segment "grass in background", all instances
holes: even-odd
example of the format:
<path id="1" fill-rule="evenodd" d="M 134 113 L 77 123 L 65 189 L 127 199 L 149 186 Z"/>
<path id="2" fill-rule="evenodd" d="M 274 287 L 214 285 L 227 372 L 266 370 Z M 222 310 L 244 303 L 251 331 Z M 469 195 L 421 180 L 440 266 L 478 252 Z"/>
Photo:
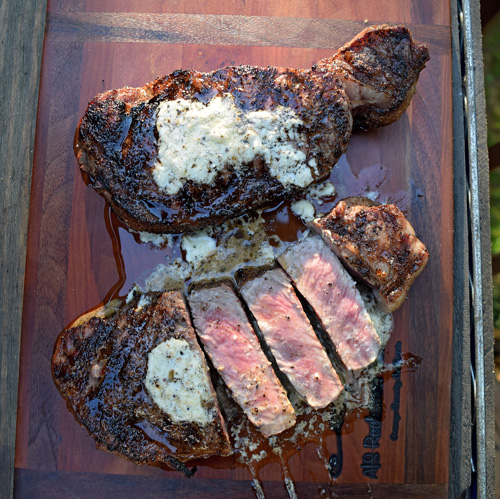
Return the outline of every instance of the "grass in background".
<path id="1" fill-rule="evenodd" d="M 488 132 L 488 146 L 491 147 L 500 142 L 500 15 L 497 15 L 488 25 L 483 34 L 483 48 L 485 75 L 486 105 Z M 500 255 L 500 169 L 496 169 L 490 173 L 490 206 L 492 255 Z M 500 339 L 500 274 L 493 275 L 493 301 L 495 338 Z"/>
<path id="2" fill-rule="evenodd" d="M 491 147 L 500 141 L 500 15 L 497 15 L 488 25 L 484 31 L 483 44 L 485 75 L 486 105 L 488 124 L 488 146 Z"/>

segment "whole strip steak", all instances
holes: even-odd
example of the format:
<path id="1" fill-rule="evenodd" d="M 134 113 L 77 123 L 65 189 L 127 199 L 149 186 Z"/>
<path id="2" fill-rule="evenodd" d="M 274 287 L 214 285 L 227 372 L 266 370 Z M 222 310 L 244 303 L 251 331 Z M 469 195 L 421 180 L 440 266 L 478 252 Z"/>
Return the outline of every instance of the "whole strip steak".
<path id="1" fill-rule="evenodd" d="M 196 331 L 215 368 L 248 418 L 266 437 L 282 432 L 295 424 L 295 413 L 284 389 L 273 370 L 271 365 L 261 348 L 258 339 L 249 322 L 241 303 L 230 284 L 223 282 L 196 287 L 190 294 L 188 298 Z"/>
<path id="2" fill-rule="evenodd" d="M 311 407 L 322 408 L 334 401 L 342 391 L 343 386 L 307 317 L 288 277 L 283 270 L 277 268 L 258 273 L 253 272 L 244 276 L 243 280 L 239 285 L 240 291 L 255 319 L 264 338 L 275 358 L 280 371 L 284 373 L 297 391 Z"/>
<path id="3" fill-rule="evenodd" d="M 102 195 L 125 224 L 132 230 L 155 232 L 181 232 L 198 229 L 293 196 L 311 184 L 324 179 L 347 148 L 353 124 L 365 130 L 391 123 L 404 112 L 414 92 L 419 75 L 429 57 L 427 48 L 414 42 L 406 26 L 382 26 L 369 27 L 331 58 L 323 60 L 308 70 L 282 68 L 228 67 L 209 73 L 180 70 L 139 88 L 125 88 L 103 92 L 91 101 L 76 131 L 75 152 L 81 169 L 89 174 L 94 189 Z"/>
<path id="4" fill-rule="evenodd" d="M 178 290 L 164 293 L 152 293 L 134 297 L 129 303 L 123 304 L 117 312 L 107 318 L 93 317 L 81 324 L 63 331 L 56 342 L 52 365 L 55 383 L 78 422 L 84 426 L 95 440 L 98 448 L 112 452 L 140 464 L 163 463 L 188 475 L 192 474 L 182 462 L 194 458 L 229 454 L 231 450 L 229 440 L 204 358 L 191 325 L 183 297 Z"/>
<path id="5" fill-rule="evenodd" d="M 380 340 L 355 283 L 335 255 L 327 246 L 319 236 L 312 236 L 304 239 L 288 248 L 283 254 L 278 257 L 278 261 L 293 281 L 298 290 L 312 307 L 332 341 L 339 356 L 348 370 L 357 370 L 366 367 L 377 358 L 380 346 Z"/>

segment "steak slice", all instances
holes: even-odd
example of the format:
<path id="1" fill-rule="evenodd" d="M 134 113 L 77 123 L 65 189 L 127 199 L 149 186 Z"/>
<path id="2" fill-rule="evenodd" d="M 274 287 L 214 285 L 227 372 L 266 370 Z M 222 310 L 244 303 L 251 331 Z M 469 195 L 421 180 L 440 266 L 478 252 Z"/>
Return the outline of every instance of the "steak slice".
<path id="1" fill-rule="evenodd" d="M 288 248 L 277 260 L 293 281 L 298 290 L 312 307 L 332 341 L 340 358 L 348 370 L 356 370 L 366 367 L 376 359 L 380 348 L 380 341 L 372 321 L 354 281 L 344 268 L 336 256 L 318 236 L 312 236 L 304 239 Z"/>
<path id="2" fill-rule="evenodd" d="M 325 241 L 355 274 L 375 288 L 378 301 L 385 310 L 392 312 L 401 306 L 413 282 L 426 266 L 429 255 L 425 246 L 416 236 L 414 230 L 402 213 L 395 205 L 381 205 L 366 198 L 352 197 L 340 201 L 329 214 L 312 222 L 311 227 L 319 233 Z"/>
<path id="3" fill-rule="evenodd" d="M 323 408 L 335 400 L 342 391 L 343 386 L 328 357 L 317 337 L 305 313 L 288 277 L 283 270 L 277 268 L 260 272 L 253 271 L 244 275 L 240 284 L 240 291 L 255 319 L 264 338 L 277 362 L 279 368 L 288 378 L 296 390 L 312 408 Z"/>
<path id="4" fill-rule="evenodd" d="M 233 397 L 243 410 L 249 419 L 266 437 L 280 433 L 295 424 L 295 412 L 287 397 L 285 390 L 276 376 L 270 363 L 260 346 L 259 341 L 248 320 L 242 305 L 229 282 L 222 282 L 199 286 L 190 293 L 188 299 L 196 331 L 214 366 L 231 392 Z"/>
<path id="5" fill-rule="evenodd" d="M 163 463 L 188 475 L 192 473 L 182 462 L 195 458 L 217 455 L 227 455 L 231 452 L 229 440 L 204 358 L 194 333 L 182 294 L 178 290 L 164 293 L 136 294 L 128 303 L 124 303 L 112 316 L 103 318 L 95 316 L 81 324 L 63 331 L 57 340 L 52 361 L 52 367 L 55 383 L 79 423 L 85 427 L 96 441 L 97 448 L 117 454 L 139 464 Z"/>
<path id="6" fill-rule="evenodd" d="M 353 124 L 352 109 L 359 127 L 367 128 L 390 123 L 404 112 L 414 91 L 418 76 L 428 58 L 428 49 L 414 43 L 406 27 L 382 25 L 364 32 L 332 58 L 321 61 L 311 69 L 261 68 L 248 66 L 228 67 L 209 73 L 180 70 L 138 88 L 124 88 L 100 93 L 90 102 L 75 134 L 75 152 L 80 169 L 88 174 L 95 190 L 103 196 L 124 223 L 132 230 L 165 233 L 197 230 L 293 196 L 311 184 L 324 179 L 347 148 Z"/>

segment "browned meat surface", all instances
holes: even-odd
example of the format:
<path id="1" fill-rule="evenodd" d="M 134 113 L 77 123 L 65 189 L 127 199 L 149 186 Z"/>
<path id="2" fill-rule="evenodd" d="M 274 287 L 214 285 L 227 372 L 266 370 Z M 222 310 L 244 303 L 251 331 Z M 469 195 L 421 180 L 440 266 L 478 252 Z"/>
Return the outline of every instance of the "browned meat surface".
<path id="1" fill-rule="evenodd" d="M 196 331 L 214 366 L 231 392 L 234 399 L 241 407 L 249 419 L 266 437 L 280 433 L 295 424 L 295 413 L 284 389 L 273 370 L 271 365 L 261 348 L 258 339 L 249 322 L 241 303 L 229 283 L 222 282 L 196 288 L 190 294 L 188 299 Z"/>
<path id="2" fill-rule="evenodd" d="M 293 185 L 286 187 L 270 174 L 267 164 L 260 155 L 244 167 L 243 173 L 236 171 L 234 164 L 228 164 L 211 186 L 188 179 L 177 194 L 172 195 L 159 188 L 151 174 L 157 158 L 156 121 L 158 104 L 163 100 L 174 100 L 178 98 L 208 102 L 216 96 L 231 94 L 235 99 L 235 104 L 246 112 L 274 108 L 280 105 L 292 108 L 304 122 L 307 143 L 296 147 L 306 154 L 306 163 L 314 159 L 317 164 L 317 173 L 312 172 L 314 180 L 324 178 L 346 149 L 351 133 L 352 121 L 347 98 L 334 75 L 288 69 L 245 67 L 231 67 L 207 74 L 190 71 L 177 71 L 140 89 L 115 90 L 99 95 L 90 103 L 77 131 L 75 147 L 77 158 L 82 170 L 89 173 L 94 188 L 102 194 L 125 224 L 131 229 L 155 232 L 177 232 L 193 230 L 225 220 L 299 192 L 300 188 Z"/>
<path id="3" fill-rule="evenodd" d="M 331 59 L 325 60 L 308 70 L 248 67 L 228 67 L 209 73 L 190 71 L 176 71 L 141 88 L 125 88 L 106 92 L 95 97 L 90 103 L 77 129 L 75 137 L 75 151 L 80 168 L 89 174 L 93 186 L 109 203 L 124 223 L 132 230 L 156 232 L 183 232 L 215 224 L 253 209 L 259 208 L 292 196 L 311 183 L 325 178 L 346 149 L 351 135 L 353 109 L 356 123 L 362 128 L 370 128 L 392 122 L 405 110 L 414 91 L 418 76 L 428 57 L 427 48 L 414 44 L 406 27 L 379 26 L 366 31 Z M 156 125 L 159 104 L 182 98 L 186 102 L 207 104 L 222 96 L 231 96 L 246 120 L 255 111 L 285 109 L 292 111 L 301 123 L 285 142 L 302 158 L 301 163 L 310 173 L 310 179 L 301 183 L 281 183 L 279 175 L 273 174 L 264 153 L 258 153 L 250 159 L 230 157 L 210 183 L 189 178 L 176 193 L 156 183 L 153 173 L 158 157 L 159 130 Z M 274 152 L 278 159 L 284 157 L 280 146 Z"/>
<path id="4" fill-rule="evenodd" d="M 343 386 L 328 357 L 317 337 L 287 276 L 283 270 L 277 268 L 261 272 L 252 272 L 244 275 L 239 285 L 241 293 L 257 322 L 258 326 L 276 361 L 279 368 L 288 378 L 293 386 L 309 405 L 315 408 L 325 407 L 336 399 L 342 390 Z"/>
<path id="5" fill-rule="evenodd" d="M 366 28 L 353 40 L 338 51 L 332 58 L 320 61 L 318 66 L 331 68 L 343 81 L 345 90 L 350 100 L 355 127 L 366 130 L 389 124 L 399 119 L 409 104 L 415 92 L 419 74 L 429 59 L 429 54 L 427 48 L 414 42 L 410 32 L 403 26 L 390 27 L 385 25 Z"/>
<path id="6" fill-rule="evenodd" d="M 154 293 L 135 297 L 127 304 L 123 304 L 116 313 L 107 318 L 94 317 L 82 324 L 62 332 L 57 341 L 52 362 L 53 375 L 58 388 L 78 422 L 84 426 L 95 440 L 98 448 L 112 452 L 140 464 L 163 463 L 188 475 L 192 473 L 182 462 L 190 459 L 215 455 L 226 455 L 230 453 L 230 444 L 202 352 L 197 342 L 182 295 L 176 291 L 163 293 Z M 196 381 L 208 387 L 206 400 L 202 401 L 207 422 L 196 422 L 188 419 L 179 421 L 179 406 L 185 406 L 185 400 L 177 401 L 171 415 L 160 408 L 148 391 L 146 380 L 152 351 L 163 344 L 182 345 L 182 355 L 186 355 L 203 368 Z M 182 388 L 189 379 L 190 373 L 182 373 L 175 366 L 169 374 L 170 381 L 153 376 L 152 381 L 159 386 L 175 379 L 182 399 Z"/>
<path id="7" fill-rule="evenodd" d="M 426 266 L 429 255 L 425 246 L 416 236 L 414 230 L 402 213 L 395 205 L 381 205 L 365 198 L 354 197 L 341 200 L 328 215 L 314 221 L 311 225 L 323 238 L 352 271 L 377 290 L 377 297 L 381 305 L 388 311 L 394 311 L 402 304 L 413 282 Z"/>
<path id="8" fill-rule="evenodd" d="M 348 370 L 356 370 L 366 367 L 377 358 L 380 346 L 380 340 L 361 296 L 356 287 L 355 283 L 335 255 L 319 236 L 311 236 L 300 241 L 289 248 L 277 258 L 280 264 L 291 278 L 301 295 L 308 301 L 331 339 L 340 358 Z"/>

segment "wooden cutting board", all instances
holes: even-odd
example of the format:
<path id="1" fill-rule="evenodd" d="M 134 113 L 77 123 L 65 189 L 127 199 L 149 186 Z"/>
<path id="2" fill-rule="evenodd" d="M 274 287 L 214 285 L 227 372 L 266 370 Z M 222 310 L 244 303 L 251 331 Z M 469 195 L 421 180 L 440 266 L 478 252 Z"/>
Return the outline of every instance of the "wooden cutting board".
<path id="1" fill-rule="evenodd" d="M 201 464 L 192 480 L 159 468 L 137 466 L 108 453 L 97 451 L 91 438 L 68 411 L 51 378 L 50 362 L 56 337 L 70 321 L 111 296 L 125 295 L 139 277 L 166 259 L 164 251 L 142 243 L 121 226 L 98 195 L 82 180 L 72 149 L 74 130 L 88 102 L 100 91 L 127 86 L 138 86 L 181 67 L 206 71 L 233 64 L 307 67 L 330 55 L 370 23 L 407 23 L 417 41 L 427 43 L 432 58 L 422 74 L 409 110 L 398 122 L 383 129 L 355 134 L 333 177 L 340 194 L 346 195 L 372 191 L 401 203 L 412 225 L 429 250 L 431 260 L 402 307 L 394 314 L 395 328 L 384 354 L 387 363 L 402 353 L 422 359 L 417 370 L 388 376 L 381 389 L 382 410 L 374 423 L 366 411 L 358 415 L 349 431 L 342 435 L 343 468 L 339 477 L 331 482 L 313 444 L 307 445 L 289 461 L 298 497 L 446 497 L 449 470 L 453 265 L 453 172 L 450 4 L 439 0 L 404 2 L 360 0 L 355 2 L 320 0 L 279 2 L 247 1 L 145 1 L 119 0 L 58 1 L 49 1 L 42 69 L 34 160 L 23 322 L 16 455 L 15 489 L 17 497 L 102 497 L 111 494 L 127 497 L 253 497 L 250 473 L 243 468 L 227 468 L 221 460 Z M 280 466 L 270 464 L 259 472 L 267 497 L 287 497 Z M 328 438 L 326 452 L 338 453 L 337 439 Z"/>

